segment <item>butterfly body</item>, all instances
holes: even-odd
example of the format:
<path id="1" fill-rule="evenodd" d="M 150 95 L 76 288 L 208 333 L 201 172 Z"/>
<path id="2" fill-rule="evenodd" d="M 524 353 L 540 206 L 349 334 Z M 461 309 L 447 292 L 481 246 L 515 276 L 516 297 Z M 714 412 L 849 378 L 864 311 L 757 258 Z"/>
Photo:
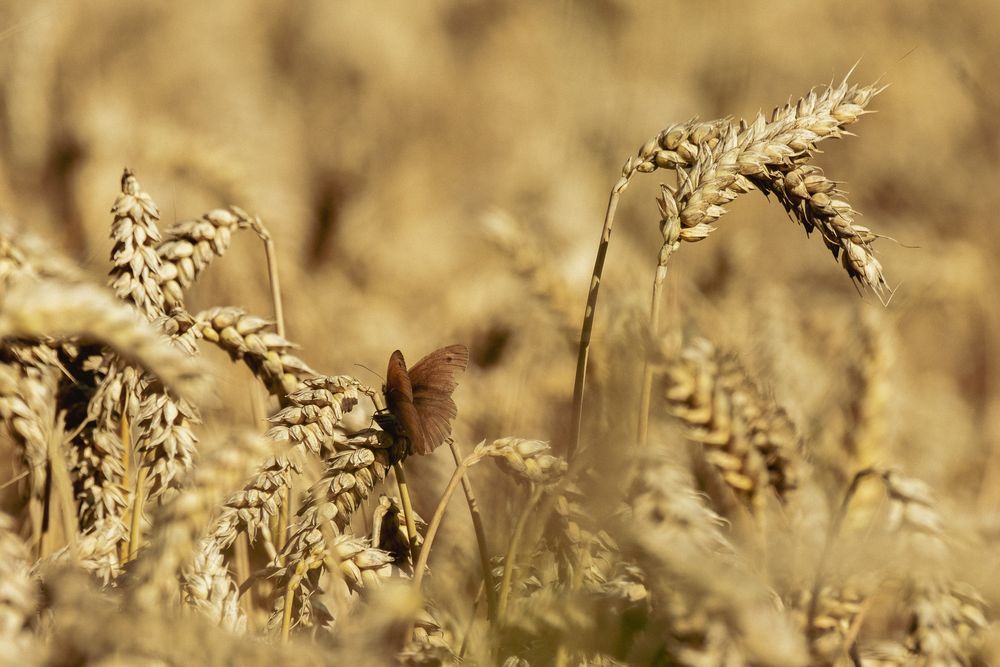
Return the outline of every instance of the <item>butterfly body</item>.
<path id="1" fill-rule="evenodd" d="M 429 354 L 408 370 L 401 352 L 397 349 L 390 357 L 386 377 L 385 393 L 387 409 L 393 419 L 379 421 L 391 425 L 398 435 L 404 436 L 409 442 L 408 449 L 411 454 L 428 454 L 443 443 L 451 433 L 451 422 L 457 415 L 457 407 L 451 395 L 457 386 L 457 376 L 466 369 L 469 359 L 468 347 L 459 344 L 441 348 Z"/>

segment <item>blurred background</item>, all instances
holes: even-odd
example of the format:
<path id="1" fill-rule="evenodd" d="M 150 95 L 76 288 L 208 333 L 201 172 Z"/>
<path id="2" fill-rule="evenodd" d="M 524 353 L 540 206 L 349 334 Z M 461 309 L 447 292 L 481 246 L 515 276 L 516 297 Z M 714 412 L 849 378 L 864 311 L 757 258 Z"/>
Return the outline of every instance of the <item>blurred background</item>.
<path id="1" fill-rule="evenodd" d="M 161 208 L 162 227 L 232 203 L 262 217 L 278 241 L 289 338 L 302 345 L 301 357 L 322 373 L 353 373 L 377 386 L 381 381 L 354 363 L 383 373 L 390 351 L 400 347 L 411 364 L 434 348 L 460 340 L 472 346 L 474 364 L 459 390 L 459 438 L 465 443 L 505 435 L 560 440 L 572 392 L 575 344 L 607 197 L 625 159 L 664 126 L 692 118 L 751 117 L 854 71 L 852 81 L 889 83 L 848 139 L 824 142 L 817 163 L 843 185 L 867 226 L 888 237 L 876 244 L 895 296 L 887 307 L 855 288 L 818 238 L 808 238 L 775 203 L 754 192 L 733 203 L 708 242 L 686 246 L 672 259 L 666 320 L 734 350 L 794 417 L 815 459 L 837 456 L 865 418 L 885 460 L 947 492 L 952 503 L 990 515 L 1000 507 L 995 339 L 998 329 L 995 264 L 1000 95 L 992 85 L 1000 42 L 982 38 L 984 26 L 1000 20 L 1000 8 L 984 2 L 797 3 L 585 1 L 534 3 L 505 0 L 432 0 L 420 3 L 223 1 L 71 2 L 9 0 L 0 6 L 0 210 L 103 278 L 108 268 L 110 209 L 127 165 Z M 672 172 L 638 177 L 621 201 L 595 332 L 595 371 L 636 368 L 639 352 L 614 337 L 642 319 L 660 243 L 655 195 Z M 205 276 L 190 304 L 195 309 L 227 304 L 270 316 L 266 268 L 259 242 L 247 234 Z M 222 392 L 246 393 L 244 377 L 221 356 Z M 619 402 L 620 419 L 634 422 L 632 399 Z"/>

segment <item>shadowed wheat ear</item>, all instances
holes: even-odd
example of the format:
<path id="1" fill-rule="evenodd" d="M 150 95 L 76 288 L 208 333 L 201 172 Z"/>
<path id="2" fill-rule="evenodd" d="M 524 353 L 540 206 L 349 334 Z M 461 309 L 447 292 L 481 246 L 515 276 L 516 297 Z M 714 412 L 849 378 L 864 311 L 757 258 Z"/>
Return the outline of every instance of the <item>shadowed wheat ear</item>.
<path id="1" fill-rule="evenodd" d="M 763 510 L 765 490 L 771 489 L 783 503 L 788 501 L 797 487 L 802 465 L 799 441 L 793 424 L 785 412 L 759 389 L 734 357 L 721 353 L 706 339 L 697 339 L 684 347 L 677 359 L 670 361 L 667 367 L 665 396 L 670 413 L 685 425 L 688 438 L 701 444 L 704 458 L 734 495 L 756 516 Z"/>

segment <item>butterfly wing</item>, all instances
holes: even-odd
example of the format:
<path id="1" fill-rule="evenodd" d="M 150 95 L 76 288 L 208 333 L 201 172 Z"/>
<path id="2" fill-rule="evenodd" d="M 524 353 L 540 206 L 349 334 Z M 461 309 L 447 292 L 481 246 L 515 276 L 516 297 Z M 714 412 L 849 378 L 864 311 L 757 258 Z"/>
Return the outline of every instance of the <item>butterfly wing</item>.
<path id="1" fill-rule="evenodd" d="M 409 440 L 411 451 L 421 451 L 425 450 L 424 437 L 424 430 L 421 424 L 421 419 L 415 406 L 413 386 L 401 351 L 395 350 L 390 357 L 387 370 L 385 395 L 387 408 L 401 428 L 404 436 Z"/>
<path id="2" fill-rule="evenodd" d="M 409 378 L 411 382 L 412 401 L 423 429 L 423 440 L 418 447 L 415 443 L 410 451 L 419 454 L 428 454 L 443 443 L 451 433 L 451 422 L 457 415 L 457 407 L 451 396 L 458 384 L 457 376 L 467 368 L 469 360 L 469 351 L 465 345 L 457 344 L 438 349 L 422 359 L 409 370 Z"/>

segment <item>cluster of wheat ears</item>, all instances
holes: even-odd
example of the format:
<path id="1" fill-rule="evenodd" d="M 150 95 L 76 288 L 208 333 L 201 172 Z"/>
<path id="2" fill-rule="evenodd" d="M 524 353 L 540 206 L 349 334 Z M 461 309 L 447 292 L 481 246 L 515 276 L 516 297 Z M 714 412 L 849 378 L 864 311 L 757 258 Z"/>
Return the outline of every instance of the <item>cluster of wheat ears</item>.
<path id="1" fill-rule="evenodd" d="M 19 665 L 360 664 L 470 664 L 889 665 L 972 665 L 989 660 L 986 605 L 961 570 L 970 546 L 951 538 L 927 486 L 870 457 L 863 432 L 843 454 L 839 476 L 817 470 L 787 413 L 732 356 L 704 337 L 681 336 L 661 322 L 662 289 L 671 257 L 686 242 L 706 240 L 733 199 L 755 190 L 776 201 L 808 233 L 815 232 L 860 288 L 886 300 L 891 294 L 872 246 L 878 236 L 859 223 L 839 184 L 810 162 L 820 141 L 846 135 L 881 89 L 844 80 L 747 122 L 728 119 L 672 125 L 644 144 L 626 163 L 612 190 L 583 321 L 569 435 L 557 444 L 511 437 L 476 444 L 451 441 L 432 455 L 454 460 L 454 471 L 428 524 L 415 515 L 406 481 L 407 443 L 370 420 L 385 397 L 353 376 L 320 374 L 303 361 L 284 329 L 274 241 L 261 220 L 232 205 L 160 230 L 157 205 L 127 169 L 112 210 L 109 291 L 27 233 L 8 224 L 0 233 L 0 416 L 20 505 L 0 518 L 0 661 Z M 652 270 L 651 310 L 636 339 L 644 364 L 628 429 L 596 407 L 609 388 L 587 378 L 598 295 L 618 200 L 634 178 L 660 170 L 675 171 L 675 185 L 661 185 L 658 207 L 663 242 Z M 191 314 L 185 293 L 243 230 L 257 235 L 266 247 L 274 313 L 264 318 L 227 305 Z M 214 391 L 198 355 L 213 344 L 247 367 L 271 403 L 266 429 L 250 422 L 240 433 L 202 423 L 200 412 Z M 479 555 L 474 571 L 456 572 L 437 538 L 443 522 L 469 521 L 445 510 L 464 494 Z M 491 458 L 517 489 L 510 523 L 497 520 L 504 509 L 478 505 L 469 468 Z M 542 262 L 525 239 L 509 234 L 502 239 L 522 272 L 544 281 Z"/>

